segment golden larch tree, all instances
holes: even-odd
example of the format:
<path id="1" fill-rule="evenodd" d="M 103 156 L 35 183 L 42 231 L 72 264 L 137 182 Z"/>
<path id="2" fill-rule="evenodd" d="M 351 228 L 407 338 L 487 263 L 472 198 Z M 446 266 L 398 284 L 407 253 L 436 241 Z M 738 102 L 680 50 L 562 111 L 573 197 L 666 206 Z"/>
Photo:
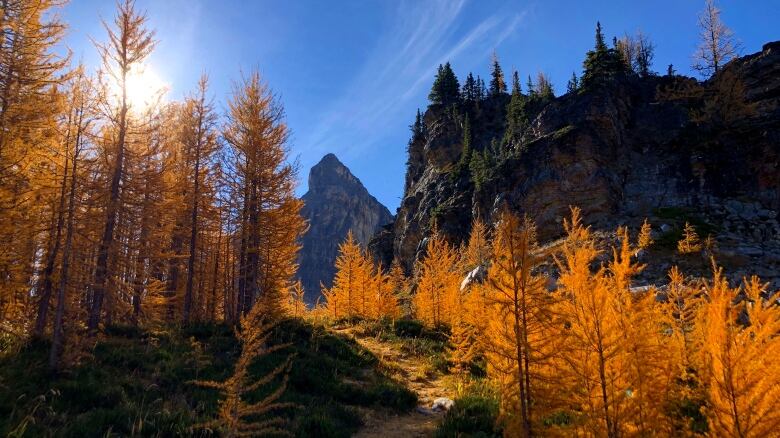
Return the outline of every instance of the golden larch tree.
<path id="1" fill-rule="evenodd" d="M 413 301 L 416 317 L 428 326 L 433 327 L 451 324 L 454 310 L 459 296 L 459 288 L 461 277 L 458 260 L 458 254 L 438 231 L 434 230 L 427 243 L 425 256 L 418 262 L 416 269 L 418 273 L 417 289 Z"/>
<path id="2" fill-rule="evenodd" d="M 399 278 L 395 278 L 389 273 L 385 273 L 380 265 L 378 266 L 373 280 L 373 287 L 375 291 L 375 298 L 372 307 L 372 316 L 378 319 L 384 318 L 395 319 L 401 317 L 401 310 L 396 292 L 398 285 Z"/>
<path id="3" fill-rule="evenodd" d="M 399 316 L 409 316 L 411 312 L 411 286 L 409 278 L 406 275 L 399 261 L 396 258 L 391 265 L 390 269 L 387 274 L 387 286 L 390 293 L 392 293 L 395 298 L 398 308 Z"/>
<path id="4" fill-rule="evenodd" d="M 241 352 L 234 366 L 233 374 L 223 382 L 211 381 L 194 381 L 196 385 L 219 390 L 222 396 L 219 407 L 218 418 L 200 426 L 204 428 L 219 428 L 227 437 L 278 435 L 289 435 L 283 428 L 286 419 L 272 414 L 280 410 L 293 407 L 291 403 L 278 402 L 286 389 L 289 372 L 292 366 L 293 356 L 290 356 L 269 373 L 255 380 L 250 375 L 250 365 L 258 359 L 290 346 L 290 344 L 280 344 L 269 347 L 268 342 L 277 323 L 263 319 L 265 311 L 257 304 L 247 314 L 240 317 L 240 329 L 235 333 L 241 344 Z M 277 388 L 255 403 L 246 401 L 248 395 L 268 386 L 280 378 L 281 382 Z"/>
<path id="5" fill-rule="evenodd" d="M 638 237 L 636 246 L 631 244 L 627 227 L 619 227 L 617 231 L 618 245 L 613 248 L 613 256 L 608 266 L 609 279 L 612 285 L 611 297 L 619 315 L 618 323 L 624 335 L 621 354 L 615 365 L 622 367 L 627 385 L 625 392 L 625 414 L 618 418 L 617 428 L 624 433 L 641 436 L 648 436 L 671 433 L 671 425 L 667 422 L 664 409 L 669 399 L 675 377 L 675 368 L 679 362 L 677 351 L 673 349 L 668 336 L 663 331 L 663 321 L 661 307 L 656 304 L 656 291 L 653 287 L 645 291 L 635 292 L 631 290 L 632 278 L 646 267 L 634 262 L 634 256 L 642 246 L 647 244 L 647 227 L 643 226 Z"/>
<path id="6" fill-rule="evenodd" d="M 681 254 L 689 254 L 699 252 L 702 250 L 702 244 L 698 234 L 693 226 L 686 222 L 683 231 L 683 235 L 677 245 L 678 251 Z"/>
<path id="7" fill-rule="evenodd" d="M 700 316 L 704 335 L 702 375 L 708 389 L 708 403 L 704 410 L 707 417 L 710 435 L 721 437 L 756 437 L 775 436 L 780 428 L 780 413 L 775 405 L 780 397 L 780 365 L 777 358 L 780 353 L 780 307 L 771 301 L 765 300 L 766 286 L 756 276 L 746 280 L 743 288 L 730 288 L 720 269 L 716 269 L 707 291 L 709 300 Z"/>
<path id="8" fill-rule="evenodd" d="M 88 322 L 88 328 L 92 336 L 96 333 L 101 320 L 105 298 L 112 283 L 112 277 L 114 273 L 110 272 L 109 257 L 115 246 L 117 225 L 123 212 L 121 192 L 126 173 L 126 160 L 128 129 L 132 118 L 129 113 L 131 105 L 128 99 L 128 76 L 133 66 L 143 62 L 152 52 L 156 44 L 154 31 L 147 30 L 146 25 L 148 20 L 145 14 L 138 12 L 132 0 L 127 0 L 119 5 L 112 27 L 103 23 L 108 36 L 108 43 L 97 45 L 102 61 L 102 75 L 117 86 L 119 96 L 115 96 L 111 84 L 104 84 L 104 99 L 101 103 L 107 119 L 111 121 L 111 128 L 104 131 L 111 134 L 111 139 L 106 141 L 112 146 L 111 154 L 112 158 L 102 234 L 99 241 Z"/>
<path id="9" fill-rule="evenodd" d="M 620 323 L 620 308 L 616 305 L 607 271 L 603 266 L 592 273 L 591 266 L 601 252 L 597 247 L 589 229 L 582 224 L 579 209 L 573 207 L 571 219 L 564 221 L 567 236 L 562 246 L 560 257 L 555 257 L 561 274 L 558 281 L 559 291 L 562 295 L 560 310 L 565 322 L 562 331 L 566 347 L 561 353 L 564 364 L 560 369 L 561 388 L 580 414 L 577 424 L 589 433 L 599 436 L 616 437 L 620 435 L 619 421 L 625 414 L 625 392 L 629 387 L 623 367 L 620 363 L 624 338 L 623 328 Z"/>
<path id="10" fill-rule="evenodd" d="M 70 165 L 70 169 L 66 174 L 68 178 L 63 180 L 67 187 L 67 201 L 63 204 L 64 216 L 64 239 L 57 286 L 49 365 L 52 370 L 57 370 L 60 364 L 60 358 L 66 337 L 65 332 L 66 309 L 71 302 L 78 302 L 80 296 L 68 293 L 68 288 L 73 286 L 71 279 L 73 274 L 71 270 L 75 234 L 78 196 L 84 190 L 80 187 L 84 153 L 87 146 L 86 138 L 90 133 L 91 126 L 94 121 L 94 90 L 92 81 L 85 76 L 83 67 L 79 66 L 69 85 L 68 113 L 64 149 L 66 160 Z M 70 314 L 72 324 L 80 320 L 79 315 Z M 72 326 L 71 335 L 75 333 Z"/>
<path id="11" fill-rule="evenodd" d="M 484 267 L 487 263 L 490 257 L 491 248 L 487 238 L 487 232 L 486 227 L 483 221 L 477 217 L 472 223 L 468 241 L 463 250 L 462 257 L 462 264 L 464 269 L 468 272 L 480 266 Z"/>
<path id="12" fill-rule="evenodd" d="M 300 318 L 305 315 L 307 308 L 304 298 L 305 298 L 305 290 L 300 280 L 298 280 L 289 288 L 288 313 L 294 318 Z"/>
<path id="13" fill-rule="evenodd" d="M 65 25 L 59 20 L 57 10 L 63 3 L 55 0 L 9 0 L 0 5 L 0 26 L 2 33 L 0 40 L 0 331 L 20 337 L 27 334 L 31 325 L 28 320 L 34 304 L 42 304 L 35 298 L 45 292 L 32 290 L 46 288 L 43 284 L 32 285 L 41 279 L 36 264 L 48 265 L 49 261 L 57 258 L 60 247 L 61 229 L 58 218 L 62 216 L 61 183 L 66 168 L 57 121 L 68 111 L 62 107 L 66 100 L 58 88 L 69 59 L 57 55 L 57 47 L 65 31 Z M 47 302 L 51 294 L 49 287 Z"/>
<path id="14" fill-rule="evenodd" d="M 344 242 L 339 245 L 339 252 L 335 263 L 336 271 L 332 288 L 322 291 L 326 301 L 326 307 L 330 315 L 335 319 L 355 316 L 358 311 L 358 295 L 360 288 L 360 279 L 363 260 L 362 251 L 350 229 Z"/>
<path id="15" fill-rule="evenodd" d="M 238 204 L 233 212 L 239 235 L 235 299 L 237 312 L 246 314 L 258 300 L 269 314 L 280 312 L 285 299 L 284 293 L 297 268 L 296 260 L 299 247 L 299 237 L 305 229 L 305 222 L 299 213 L 303 203 L 295 195 L 297 166 L 289 163 L 289 131 L 284 119 L 283 107 L 266 83 L 261 80 L 259 73 L 253 72 L 235 84 L 228 105 L 227 122 L 222 134 L 233 158 L 229 171 L 231 183 L 229 188 L 232 197 Z"/>
<path id="16" fill-rule="evenodd" d="M 200 227 L 206 209 L 209 203 L 206 177 L 213 156 L 218 150 L 217 133 L 215 127 L 217 120 L 212 103 L 207 99 L 208 85 L 208 78 L 204 73 L 199 80 L 197 92 L 185 100 L 182 110 L 182 129 L 180 135 L 186 162 L 190 167 L 187 177 L 189 188 L 190 198 L 188 202 L 190 235 L 189 240 L 189 251 L 187 263 L 187 275 L 183 303 L 183 320 L 185 324 L 189 323 L 193 309 L 193 303 L 195 291 L 196 267 L 196 261 L 201 252 L 199 246 L 199 239 L 202 233 Z M 199 276 L 203 277 L 205 273 L 200 271 Z"/>
<path id="17" fill-rule="evenodd" d="M 669 342 L 680 356 L 677 373 L 679 380 L 686 382 L 693 383 L 692 379 L 696 379 L 698 374 L 694 371 L 700 366 L 697 362 L 698 354 L 701 350 L 702 337 L 697 323 L 698 314 L 704 302 L 702 292 L 696 283 L 690 284 L 675 265 L 670 269 L 665 301 L 662 307 L 662 321 L 670 326 L 671 332 Z"/>
<path id="18" fill-rule="evenodd" d="M 555 350 L 557 336 L 553 330 L 553 295 L 546 290 L 547 278 L 536 271 L 546 257 L 536 243 L 536 228 L 530 219 L 521 220 L 509 211 L 503 211 L 499 218 L 493 239 L 491 263 L 485 288 L 488 308 L 486 333 L 484 342 L 488 361 L 488 373 L 501 384 L 502 419 L 508 434 L 515 436 L 532 436 L 534 424 L 538 425 L 549 407 L 551 389 L 548 385 L 550 357 Z"/>

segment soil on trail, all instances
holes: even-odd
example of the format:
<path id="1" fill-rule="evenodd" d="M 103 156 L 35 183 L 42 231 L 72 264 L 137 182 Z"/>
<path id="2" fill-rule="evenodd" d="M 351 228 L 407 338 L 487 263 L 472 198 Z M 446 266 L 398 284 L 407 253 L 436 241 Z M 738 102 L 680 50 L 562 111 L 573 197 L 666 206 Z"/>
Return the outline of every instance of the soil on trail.
<path id="1" fill-rule="evenodd" d="M 454 398 L 453 390 L 447 383 L 444 376 L 431 368 L 427 357 L 406 353 L 398 344 L 383 342 L 373 336 L 362 336 L 351 327 L 336 331 L 354 338 L 362 346 L 373 353 L 379 360 L 381 365 L 388 373 L 418 395 L 418 406 L 415 411 L 404 414 L 395 414 L 391 412 L 365 410 L 363 418 L 366 425 L 354 436 L 363 438 L 374 437 L 432 437 L 444 412 L 431 411 L 433 400 L 440 397 Z"/>

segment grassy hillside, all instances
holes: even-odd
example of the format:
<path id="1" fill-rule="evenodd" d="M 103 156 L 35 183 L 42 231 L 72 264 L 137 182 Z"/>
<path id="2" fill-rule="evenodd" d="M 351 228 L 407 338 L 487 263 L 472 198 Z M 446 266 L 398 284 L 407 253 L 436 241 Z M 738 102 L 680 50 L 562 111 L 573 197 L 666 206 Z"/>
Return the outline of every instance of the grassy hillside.
<path id="1" fill-rule="evenodd" d="M 16 351 L 0 356 L 0 436 L 168 436 L 172 435 L 219 436 L 219 432 L 199 428 L 198 424 L 215 417 L 220 397 L 214 390 L 193 385 L 192 380 L 223 380 L 233 372 L 233 362 L 239 353 L 239 346 L 231 330 L 223 325 L 205 325 L 183 329 L 140 330 L 130 327 L 110 327 L 81 364 L 57 376 L 50 375 L 46 367 L 48 344 L 40 341 L 31 342 Z M 347 337 L 328 332 L 325 328 L 295 320 L 287 320 L 275 328 L 272 344 L 292 342 L 292 346 L 253 363 L 251 371 L 259 377 L 265 374 L 292 353 L 296 355 L 287 390 L 281 400 L 295 403 L 297 407 L 279 413 L 289 420 L 288 427 L 297 436 L 337 437 L 350 435 L 361 426 L 361 411 L 368 410 L 405 412 L 416 406 L 416 395 L 382 372 L 375 356 Z"/>

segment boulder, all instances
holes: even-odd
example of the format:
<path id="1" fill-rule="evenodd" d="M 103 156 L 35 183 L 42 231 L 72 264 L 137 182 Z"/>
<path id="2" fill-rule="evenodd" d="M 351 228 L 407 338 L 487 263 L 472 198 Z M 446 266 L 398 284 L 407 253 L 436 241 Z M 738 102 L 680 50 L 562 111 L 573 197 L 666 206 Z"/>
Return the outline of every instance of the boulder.
<path id="1" fill-rule="evenodd" d="M 437 412 L 445 412 L 451 409 L 454 405 L 454 401 L 449 398 L 445 397 L 439 397 L 433 401 L 431 408 L 432 411 Z"/>

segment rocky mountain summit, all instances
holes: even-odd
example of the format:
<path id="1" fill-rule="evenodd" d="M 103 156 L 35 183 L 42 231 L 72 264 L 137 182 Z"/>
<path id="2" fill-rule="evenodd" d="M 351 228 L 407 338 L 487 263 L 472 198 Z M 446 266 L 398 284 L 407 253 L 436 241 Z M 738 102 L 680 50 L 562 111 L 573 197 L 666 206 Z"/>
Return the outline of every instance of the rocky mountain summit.
<path id="1" fill-rule="evenodd" d="M 780 288 L 780 229 L 777 212 L 780 208 L 780 42 L 767 43 L 760 52 L 733 60 L 705 82 L 678 75 L 620 75 L 594 87 L 572 91 L 558 97 L 528 105 L 528 126 L 520 142 L 505 142 L 508 95 L 493 95 L 476 105 L 461 101 L 452 105 L 431 104 L 423 115 L 424 133 L 413 137 L 409 145 L 409 163 L 404 194 L 396 219 L 373 238 L 370 247 L 386 265 L 395 257 L 409 269 L 421 253 L 434 224 L 454 243 L 467 238 L 473 218 L 479 216 L 489 224 L 500 208 L 506 207 L 536 219 L 541 240 L 554 240 L 563 233 L 561 219 L 569 214 L 569 206 L 580 206 L 589 225 L 606 232 L 623 223 L 635 230 L 646 217 L 653 225 L 657 242 L 653 251 L 667 251 L 673 263 L 692 264 L 693 272 L 709 270 L 707 257 L 695 262 L 674 259 L 674 245 L 686 221 L 695 225 L 702 236 L 713 235 L 717 249 L 716 257 L 732 277 L 754 271 Z M 465 153 L 482 154 L 489 150 L 493 160 L 478 180 L 472 172 L 457 170 Z M 468 114 L 471 144 L 464 148 L 464 114 Z M 663 278 L 666 266 L 647 271 Z"/>
<path id="2" fill-rule="evenodd" d="M 334 154 L 329 153 L 310 170 L 307 193 L 303 195 L 304 206 L 301 214 L 308 221 L 309 229 L 302 238 L 302 248 L 300 252 L 298 275 L 306 291 L 306 300 L 311 303 L 315 303 L 320 294 L 320 282 L 330 287 L 335 271 L 334 263 L 338 252 L 338 245 L 343 242 L 347 234 L 351 230 L 356 240 L 364 245 L 384 225 L 391 222 L 393 218 L 388 209 L 373 197 L 362 184 Z"/>

